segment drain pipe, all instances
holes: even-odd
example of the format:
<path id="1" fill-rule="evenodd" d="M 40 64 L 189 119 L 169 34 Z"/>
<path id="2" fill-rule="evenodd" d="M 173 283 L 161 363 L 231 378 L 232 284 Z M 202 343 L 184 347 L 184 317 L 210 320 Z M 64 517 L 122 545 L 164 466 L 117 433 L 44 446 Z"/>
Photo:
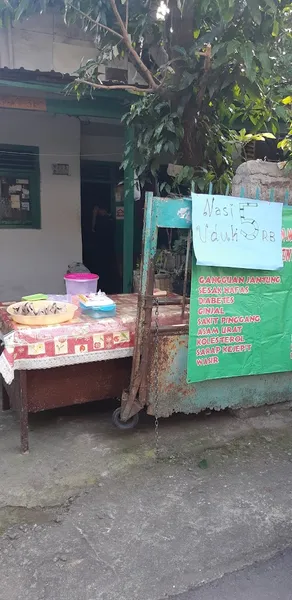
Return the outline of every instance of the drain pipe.
<path id="1" fill-rule="evenodd" d="M 11 18 L 10 15 L 8 16 L 7 31 L 8 51 L 9 64 L 9 68 L 13 69 L 14 67 L 14 53 L 13 49 L 12 32 Z"/>

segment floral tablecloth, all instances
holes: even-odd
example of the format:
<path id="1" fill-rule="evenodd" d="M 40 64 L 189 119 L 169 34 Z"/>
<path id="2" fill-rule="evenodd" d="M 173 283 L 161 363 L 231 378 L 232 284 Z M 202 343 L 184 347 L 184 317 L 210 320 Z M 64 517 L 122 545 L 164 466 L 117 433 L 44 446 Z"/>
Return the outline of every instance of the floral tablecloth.
<path id="1" fill-rule="evenodd" d="M 5 337 L 5 350 L 0 358 L 0 372 L 8 385 L 13 381 L 15 370 L 44 369 L 60 366 L 126 357 L 132 356 L 133 352 L 137 306 L 137 294 L 112 296 L 117 305 L 117 313 L 115 318 L 96 320 L 83 315 L 79 310 L 71 322 L 59 325 L 44 327 L 32 327 L 17 325 L 11 318 L 7 312 L 7 307 L 10 303 L 0 303 L 0 328 Z M 159 325 L 173 325 L 181 323 L 181 306 L 159 306 Z"/>

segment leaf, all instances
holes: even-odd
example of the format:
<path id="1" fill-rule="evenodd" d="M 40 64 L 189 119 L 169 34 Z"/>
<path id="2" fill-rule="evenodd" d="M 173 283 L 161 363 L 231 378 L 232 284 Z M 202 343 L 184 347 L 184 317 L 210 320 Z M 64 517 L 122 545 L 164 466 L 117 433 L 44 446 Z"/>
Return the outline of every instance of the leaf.
<path id="1" fill-rule="evenodd" d="M 251 15 L 253 19 L 257 25 L 260 25 L 262 20 L 262 14 L 259 8 L 259 5 L 258 0 L 247 0 L 248 7 Z"/>
<path id="2" fill-rule="evenodd" d="M 21 0 L 19 3 L 14 15 L 14 19 L 17 20 L 19 20 L 22 15 L 26 10 L 28 7 L 30 3 L 30 0 Z"/>
<path id="3" fill-rule="evenodd" d="M 169 121 L 166 126 L 167 130 L 173 133 L 176 133 L 175 127 L 173 122 L 171 121 Z"/>
<path id="4" fill-rule="evenodd" d="M 270 73 L 271 69 L 271 62 L 267 52 L 263 51 L 261 51 L 258 53 L 258 57 L 262 67 L 265 72 Z"/>
<path id="5" fill-rule="evenodd" d="M 239 43 L 237 40 L 231 40 L 227 45 L 227 54 L 228 56 L 235 53 L 238 49 Z"/>
<path id="6" fill-rule="evenodd" d="M 270 8 L 273 13 L 276 13 L 277 11 L 277 0 L 276 1 L 276 2 L 273 0 L 265 0 L 266 5 Z"/>
<path id="7" fill-rule="evenodd" d="M 185 71 L 178 86 L 178 90 L 182 91 L 183 90 L 187 88 L 193 83 L 196 76 L 194 73 L 190 73 L 186 71 Z"/>
<path id="8" fill-rule="evenodd" d="M 285 106 L 286 105 L 292 104 L 292 96 L 289 96 L 285 97 L 283 100 L 282 98 L 282 102 Z"/>
<path id="9" fill-rule="evenodd" d="M 279 22 L 276 20 L 274 20 L 273 28 L 272 32 L 272 36 L 274 37 L 278 37 L 279 33 L 279 27 L 280 29 Z"/>
<path id="10" fill-rule="evenodd" d="M 177 53 L 178 53 L 184 56 L 187 56 L 187 53 L 185 48 L 180 46 L 174 46 L 173 50 Z"/>
<path id="11" fill-rule="evenodd" d="M 195 40 L 199 38 L 200 33 L 200 29 L 195 30 L 193 32 L 193 36 Z"/>
<path id="12" fill-rule="evenodd" d="M 246 73 L 249 79 L 251 78 L 252 67 L 253 57 L 253 46 L 251 42 L 246 42 L 242 48 L 241 51 L 241 55 L 245 65 L 246 69 Z"/>
<path id="13" fill-rule="evenodd" d="M 114 45 L 112 49 L 114 58 L 117 58 L 115 57 L 119 56 L 119 50 L 117 45 Z"/>
<path id="14" fill-rule="evenodd" d="M 182 13 L 184 8 L 185 0 L 177 0 L 177 5 L 178 9 L 182 15 Z"/>
<path id="15" fill-rule="evenodd" d="M 258 120 L 254 115 L 250 115 L 249 118 L 249 119 L 254 126 L 256 126 L 258 122 Z"/>
<path id="16" fill-rule="evenodd" d="M 276 139 L 275 135 L 271 134 L 273 133 L 266 132 L 268 133 L 264 133 L 262 134 L 264 138 L 271 139 Z"/>
<path id="17" fill-rule="evenodd" d="M 278 118 L 285 121 L 287 120 L 287 112 L 286 107 L 278 105 L 280 106 L 276 106 L 275 111 Z"/>

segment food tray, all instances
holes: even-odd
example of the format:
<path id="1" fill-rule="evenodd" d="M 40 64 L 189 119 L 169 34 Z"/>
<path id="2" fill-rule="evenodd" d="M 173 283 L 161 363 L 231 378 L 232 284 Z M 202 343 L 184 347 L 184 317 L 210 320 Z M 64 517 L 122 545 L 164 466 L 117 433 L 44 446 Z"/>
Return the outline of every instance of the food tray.
<path id="1" fill-rule="evenodd" d="M 62 313 L 43 315 L 26 315 L 15 313 L 15 309 L 19 308 L 28 302 L 18 302 L 11 305 L 6 309 L 8 313 L 16 323 L 24 325 L 35 326 L 46 326 L 64 323 L 72 320 L 78 307 L 74 304 L 57 302 L 58 306 L 63 305 L 66 309 Z M 45 300 L 43 301 L 29 302 L 37 310 L 41 310 L 49 305 L 54 305 L 52 301 Z"/>

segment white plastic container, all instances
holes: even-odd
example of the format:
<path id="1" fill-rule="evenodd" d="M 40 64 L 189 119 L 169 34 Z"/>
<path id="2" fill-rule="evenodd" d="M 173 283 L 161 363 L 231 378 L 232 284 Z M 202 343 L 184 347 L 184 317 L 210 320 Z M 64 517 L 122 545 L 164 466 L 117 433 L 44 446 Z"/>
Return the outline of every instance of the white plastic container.
<path id="1" fill-rule="evenodd" d="M 114 301 L 108 297 L 102 292 L 100 290 L 97 294 L 83 295 L 79 295 L 79 300 L 81 309 L 84 314 L 92 318 L 98 319 L 107 318 L 113 318 L 116 314 L 116 305 Z"/>
<path id="2" fill-rule="evenodd" d="M 94 274 L 88 273 L 71 273 L 64 276 L 66 287 L 66 294 L 72 296 L 82 294 L 88 295 L 86 294 L 96 293 L 99 276 Z"/>

